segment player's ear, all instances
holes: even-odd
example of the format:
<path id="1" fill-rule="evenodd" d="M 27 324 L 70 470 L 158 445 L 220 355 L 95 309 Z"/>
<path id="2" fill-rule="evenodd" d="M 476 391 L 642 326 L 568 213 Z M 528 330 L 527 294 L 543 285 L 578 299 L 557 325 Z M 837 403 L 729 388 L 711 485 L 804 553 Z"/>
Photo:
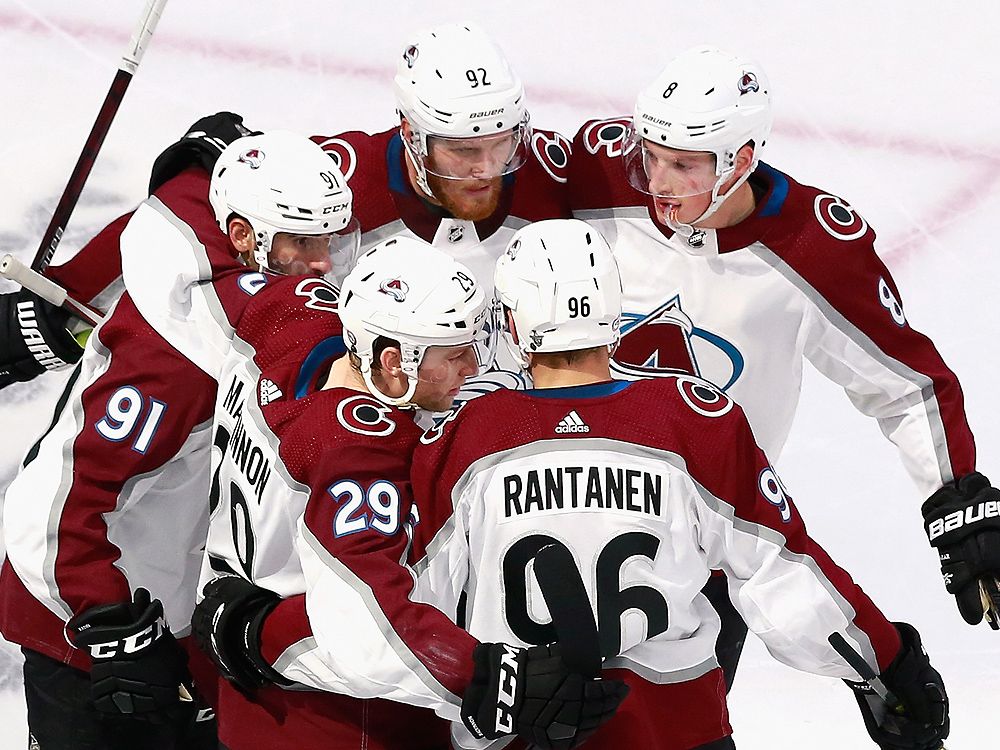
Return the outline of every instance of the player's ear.
<path id="1" fill-rule="evenodd" d="M 388 376 L 394 377 L 398 377 L 402 374 L 401 365 L 401 353 L 399 347 L 387 347 L 381 351 L 379 359 L 382 372 Z"/>
<path id="2" fill-rule="evenodd" d="M 734 177 L 739 178 L 749 170 L 753 161 L 754 151 L 754 146 L 752 141 L 746 144 L 739 149 L 736 156 Z"/>
<path id="3" fill-rule="evenodd" d="M 240 255 L 250 267 L 255 267 L 253 259 L 253 253 L 256 246 L 256 242 L 253 229 L 246 220 L 238 216 L 233 216 L 229 218 L 228 227 L 228 232 L 229 238 L 235 248 Z"/>

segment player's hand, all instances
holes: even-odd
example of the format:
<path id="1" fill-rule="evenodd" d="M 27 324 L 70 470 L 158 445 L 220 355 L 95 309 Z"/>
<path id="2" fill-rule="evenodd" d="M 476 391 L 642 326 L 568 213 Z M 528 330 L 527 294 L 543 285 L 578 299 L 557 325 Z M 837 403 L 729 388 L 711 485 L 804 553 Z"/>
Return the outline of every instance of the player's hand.
<path id="1" fill-rule="evenodd" d="M 87 648 L 92 658 L 91 679 L 91 696 L 96 708 L 103 713 L 124 715 L 156 721 L 170 721 L 187 713 L 188 707 L 182 705 L 181 694 L 189 704 L 193 691 L 187 667 L 187 655 L 176 642 L 165 622 L 162 605 L 159 600 L 151 600 L 149 592 L 139 587 L 135 592 L 132 601 L 94 607 L 72 618 L 66 627 L 69 635 L 76 647 Z"/>
<path id="2" fill-rule="evenodd" d="M 200 166 L 211 173 L 218 158 L 226 147 L 238 138 L 257 133 L 244 126 L 242 116 L 229 112 L 221 112 L 199 119 L 192 125 L 181 139 L 168 147 L 157 157 L 152 168 L 149 189 L 149 194 L 190 166 Z"/>
<path id="3" fill-rule="evenodd" d="M 48 370 L 59 370 L 77 363 L 84 350 L 67 327 L 71 315 L 25 289 L 15 292 L 0 294 L 0 389 L 13 383 L 28 381 Z"/>
<path id="4" fill-rule="evenodd" d="M 260 652 L 260 632 L 266 617 L 281 600 L 276 593 L 253 584 L 240 576 L 226 575 L 210 580 L 203 588 L 203 600 L 196 606 L 192 619 L 193 634 L 202 650 L 210 657 L 224 677 L 248 695 L 264 684 L 291 684 L 265 661 Z"/>
<path id="5" fill-rule="evenodd" d="M 532 647 L 527 649 L 500 643 L 486 643 L 476 646 L 473 656 L 475 663 L 474 678 L 463 698 L 462 719 L 468 729 L 478 738 L 494 739 L 509 734 L 516 734 L 537 748 L 563 750 L 577 747 L 611 717 L 628 693 L 628 686 L 619 681 L 585 677 L 570 671 L 560 656 L 558 645 Z"/>
<path id="6" fill-rule="evenodd" d="M 938 550 L 942 573 L 947 590 L 956 597 L 958 608 L 966 622 L 973 625 L 981 623 L 985 611 L 992 611 L 989 623 L 996 630 L 1000 625 L 997 621 L 997 609 L 1000 605 L 997 581 L 1000 577 L 1000 491 L 992 487 L 988 479 L 977 471 L 961 478 L 957 483 L 947 485 L 933 494 L 922 506 L 926 532 L 931 545 Z"/>
<path id="7" fill-rule="evenodd" d="M 900 634 L 902 644 L 900 652 L 880 677 L 886 687 L 898 700 L 898 706 L 889 706 L 879 697 L 868 683 L 845 682 L 854 692 L 869 734 L 882 750 L 939 750 L 949 733 L 949 703 L 941 676 L 931 665 L 916 629 L 905 623 L 894 623 Z"/>

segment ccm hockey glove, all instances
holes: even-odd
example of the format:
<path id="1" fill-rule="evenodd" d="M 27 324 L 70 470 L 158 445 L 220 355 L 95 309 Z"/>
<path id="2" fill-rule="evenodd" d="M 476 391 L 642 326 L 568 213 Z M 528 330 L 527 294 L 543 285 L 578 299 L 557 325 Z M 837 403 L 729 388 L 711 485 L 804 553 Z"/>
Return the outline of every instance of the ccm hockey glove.
<path id="1" fill-rule="evenodd" d="M 220 112 L 197 120 L 181 139 L 168 147 L 157 157 L 152 168 L 148 194 L 153 194 L 158 188 L 190 166 L 201 165 L 207 172 L 211 173 L 218 158 L 226 147 L 238 138 L 256 133 L 243 126 L 242 116 L 229 112 Z"/>
<path id="2" fill-rule="evenodd" d="M 579 746 L 612 716 L 628 693 L 628 686 L 619 681 L 585 677 L 570 670 L 561 657 L 558 644 L 522 648 L 500 643 L 484 643 L 474 649 L 474 678 L 464 695 L 461 712 L 464 725 L 479 739 L 494 739 L 513 733 L 540 749 L 569 750 Z"/>
<path id="3" fill-rule="evenodd" d="M 225 678 L 247 695 L 266 684 L 290 685 L 290 681 L 284 678 L 265 661 L 260 652 L 260 634 L 265 618 L 280 603 L 280 598 L 269 590 L 259 587 L 237 575 L 225 575 L 209 581 L 203 588 L 204 599 L 196 606 L 192 620 L 192 629 L 199 646 L 212 660 Z"/>
<path id="4" fill-rule="evenodd" d="M 938 490 L 922 506 L 926 532 L 931 546 L 938 550 L 943 578 L 948 592 L 954 595 L 961 615 L 971 625 L 981 623 L 985 612 L 992 629 L 998 629 L 998 610 L 1000 606 L 1000 589 L 997 582 L 1000 577 L 1000 491 L 992 487 L 988 479 L 977 471 Z"/>
<path id="5" fill-rule="evenodd" d="M 67 625 L 67 630 L 75 646 L 87 648 L 92 658 L 91 679 L 91 695 L 96 708 L 103 713 L 125 715 L 156 721 L 173 721 L 189 713 L 193 692 L 187 666 L 187 655 L 176 642 L 165 622 L 162 605 L 159 600 L 151 600 L 149 592 L 141 588 L 135 591 L 132 602 L 96 606 L 74 617 Z"/>
<path id="6" fill-rule="evenodd" d="M 869 734 L 882 750 L 940 750 L 949 733 L 949 702 L 941 676 L 931 665 L 915 628 L 905 623 L 893 623 L 899 632 L 902 644 L 900 652 L 880 677 L 885 686 L 899 702 L 889 707 L 867 682 L 860 683 L 844 681 L 854 692 Z"/>
<path id="7" fill-rule="evenodd" d="M 31 380 L 47 370 L 59 370 L 76 363 L 82 355 L 83 349 L 67 328 L 70 314 L 23 288 L 18 292 L 0 294 L 0 389 L 13 383 Z"/>

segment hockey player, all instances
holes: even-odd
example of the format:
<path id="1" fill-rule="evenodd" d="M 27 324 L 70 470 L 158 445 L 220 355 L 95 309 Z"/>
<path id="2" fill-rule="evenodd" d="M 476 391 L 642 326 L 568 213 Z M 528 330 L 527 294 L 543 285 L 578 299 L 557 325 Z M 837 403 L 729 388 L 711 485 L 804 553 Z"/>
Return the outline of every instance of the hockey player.
<path id="1" fill-rule="evenodd" d="M 22 646 L 29 730 L 42 749 L 215 747 L 214 724 L 192 699 L 186 654 L 173 637 L 188 634 L 207 528 L 211 423 L 218 370 L 242 307 L 267 283 L 267 270 L 284 268 L 328 270 L 333 249 L 352 240 L 336 234 L 351 222 L 351 193 L 329 156 L 304 136 L 278 132 L 236 139 L 221 155 L 210 178 L 199 164 L 183 168 L 156 189 L 119 232 L 126 291 L 92 336 L 60 402 L 51 427 L 32 449 L 6 494 L 2 525 L 8 559 L 0 576 L 0 628 L 7 639 Z M 212 693 L 213 669 L 193 656 L 190 665 L 205 693 Z"/>
<path id="2" fill-rule="evenodd" d="M 732 748 L 723 679 L 713 651 L 720 621 L 700 590 L 716 567 L 726 571 L 734 603 L 774 656 L 794 668 L 857 681 L 858 675 L 831 644 L 840 638 L 859 653 L 906 708 L 891 715 L 866 684 L 852 684 L 871 734 L 882 747 L 937 749 L 948 732 L 947 700 L 940 676 L 930 665 L 912 626 L 889 623 L 872 602 L 808 535 L 794 504 L 757 444 L 739 405 L 706 381 L 686 373 L 629 382 L 611 380 L 610 355 L 619 338 L 622 287 L 608 242 L 582 220 L 542 221 L 520 230 L 497 265 L 495 287 L 506 318 L 505 338 L 533 378 L 534 391 L 498 391 L 465 404 L 449 422 L 425 435 L 413 456 L 412 482 L 422 513 L 413 544 L 419 580 L 414 597 L 454 613 L 464 590 L 468 631 L 480 640 L 533 644 L 552 640 L 556 609 L 540 596 L 537 553 L 549 544 L 567 548 L 579 569 L 563 575 L 581 576 L 598 623 L 605 673 L 623 678 L 632 690 L 616 715 L 588 741 L 586 748 L 676 750 Z M 455 747 L 483 747 L 458 733 Z"/>
<path id="3" fill-rule="evenodd" d="M 884 434 L 896 444 L 905 467 L 927 500 L 922 509 L 931 544 L 939 551 L 944 578 L 966 621 L 974 625 L 983 619 L 980 579 L 994 595 L 992 626 L 997 627 L 995 575 L 1000 573 L 1000 518 L 991 512 L 1000 496 L 975 469 L 975 444 L 965 416 L 961 387 L 930 341 L 909 325 L 896 284 L 874 251 L 875 233 L 864 218 L 841 198 L 799 183 L 760 160 L 772 126 L 770 83 L 759 65 L 713 48 L 699 47 L 677 56 L 637 98 L 633 117 L 588 122 L 577 132 L 570 184 L 574 216 L 588 220 L 609 238 L 621 271 L 624 289 L 622 339 L 611 366 L 616 377 L 662 377 L 682 372 L 705 377 L 742 405 L 762 447 L 772 460 L 777 459 L 787 438 L 801 388 L 803 358 L 845 389 L 856 408 L 877 419 Z M 734 670 L 746 628 L 730 617 L 719 654 Z M 713 580 L 713 598 L 721 609 L 728 609 L 721 580 Z"/>
<path id="4" fill-rule="evenodd" d="M 400 125 L 373 135 L 355 131 L 315 139 L 339 159 L 340 166 L 356 193 L 366 196 L 355 212 L 362 229 L 362 250 L 393 235 L 421 238 L 469 267 L 490 291 L 494 264 L 514 231 L 528 221 L 569 216 L 565 182 L 570 150 L 569 141 L 558 133 L 531 128 L 522 82 L 494 41 L 480 28 L 471 24 L 449 24 L 417 33 L 401 52 L 393 84 Z M 523 387 L 517 368 L 502 352 L 494 371 L 475 378 L 464 388 L 462 398 L 499 386 Z"/>
<path id="5" fill-rule="evenodd" d="M 345 281 L 337 311 L 335 290 L 318 281 L 286 280 L 261 292 L 244 311 L 219 391 L 216 413 L 221 459 L 215 470 L 218 503 L 211 520 L 207 557 L 215 571 L 230 574 L 208 582 L 193 625 L 199 641 L 232 681 L 254 695 L 249 698 L 223 683 L 219 703 L 220 741 L 231 750 L 293 745 L 304 750 L 441 748 L 447 744 L 448 725 L 429 710 L 456 721 L 461 715 L 492 737 L 519 731 L 546 747 L 572 747 L 612 712 L 624 693 L 621 685 L 571 676 L 550 648 L 530 650 L 477 642 L 435 608 L 411 602 L 412 572 L 404 565 L 413 529 L 421 517 L 409 489 L 409 459 L 421 433 L 413 419 L 413 406 L 438 412 L 449 408 L 465 378 L 476 373 L 482 360 L 475 353 L 492 306 L 468 269 L 418 240 L 400 236 L 378 244 L 364 256 Z M 267 682 L 287 686 L 295 681 L 325 692 L 287 691 Z M 509 727 L 492 731 L 499 710 L 510 719 Z M 350 352 L 330 363 L 330 356 L 344 352 L 340 318 Z M 286 335 L 274 336 L 275 321 L 284 321 Z"/>
<path id="6" fill-rule="evenodd" d="M 65 369 L 78 362 L 84 347 L 69 331 L 70 321 L 68 314 L 27 290 L 0 294 L 0 389 L 16 382 L 28 381 L 46 371 Z M 45 275 L 68 291 L 70 296 L 106 313 L 123 292 L 119 236 L 134 212 L 130 211 L 107 226 L 65 264 L 47 267 Z M 160 154 L 153 166 L 149 189 L 150 195 L 158 195 L 161 188 L 169 190 L 167 183 L 191 166 L 198 165 L 209 173 L 224 148 L 235 139 L 252 133 L 242 123 L 242 117 L 229 112 L 220 112 L 196 121 L 182 138 Z"/>

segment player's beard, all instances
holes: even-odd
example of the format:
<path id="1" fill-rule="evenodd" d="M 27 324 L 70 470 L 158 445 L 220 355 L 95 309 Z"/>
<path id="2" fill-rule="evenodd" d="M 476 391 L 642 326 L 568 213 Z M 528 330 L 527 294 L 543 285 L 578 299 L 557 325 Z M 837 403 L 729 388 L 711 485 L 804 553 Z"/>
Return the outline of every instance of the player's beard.
<path id="1" fill-rule="evenodd" d="M 459 180 L 443 178 L 428 171 L 426 180 L 436 200 L 457 219 L 469 221 L 481 221 L 492 215 L 498 207 L 502 188 L 502 176 L 483 180 L 463 179 Z"/>

